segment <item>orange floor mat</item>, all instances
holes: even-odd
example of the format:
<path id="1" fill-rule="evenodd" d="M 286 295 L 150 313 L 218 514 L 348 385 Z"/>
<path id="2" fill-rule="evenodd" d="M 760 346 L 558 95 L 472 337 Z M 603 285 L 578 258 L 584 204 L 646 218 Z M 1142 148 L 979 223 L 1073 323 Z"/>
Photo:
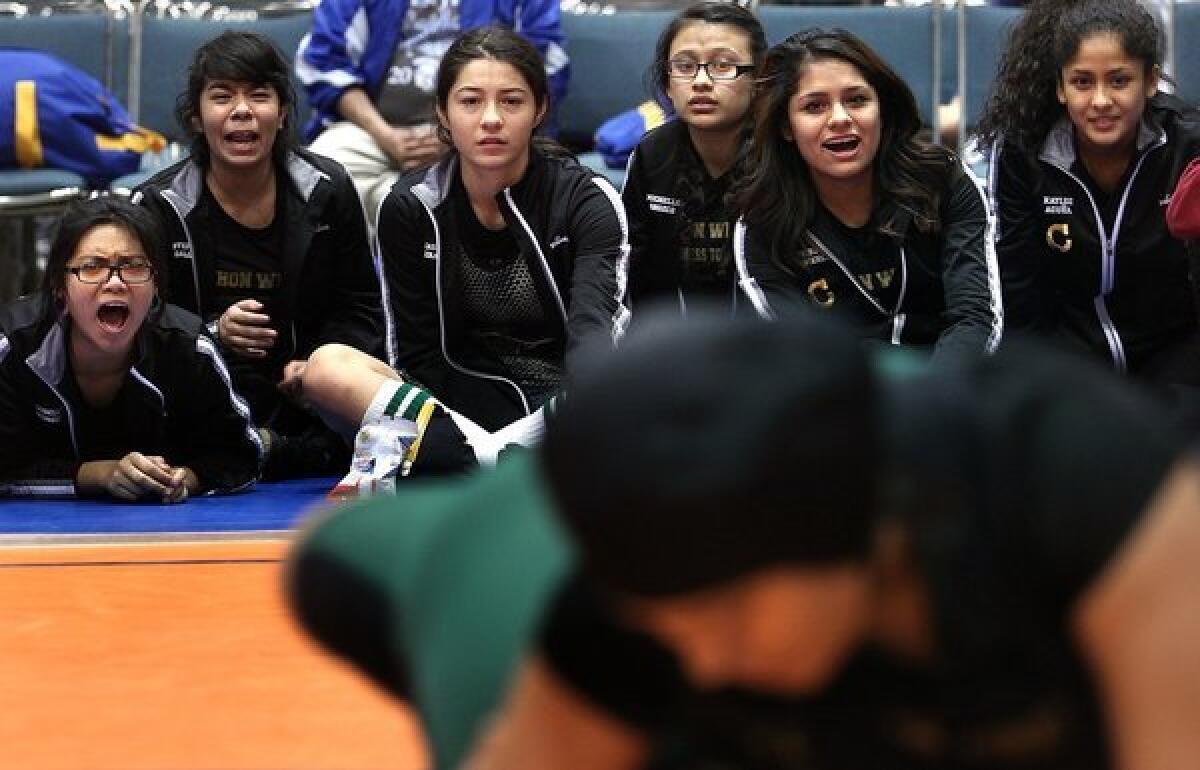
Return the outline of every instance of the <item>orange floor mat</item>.
<path id="1" fill-rule="evenodd" d="M 293 768 L 381 768 L 415 770 L 426 767 L 427 756 L 411 713 L 317 649 L 295 628 L 279 592 L 283 541 L 210 542 L 0 548 L 0 767 L 11 768 L 247 770 Z"/>

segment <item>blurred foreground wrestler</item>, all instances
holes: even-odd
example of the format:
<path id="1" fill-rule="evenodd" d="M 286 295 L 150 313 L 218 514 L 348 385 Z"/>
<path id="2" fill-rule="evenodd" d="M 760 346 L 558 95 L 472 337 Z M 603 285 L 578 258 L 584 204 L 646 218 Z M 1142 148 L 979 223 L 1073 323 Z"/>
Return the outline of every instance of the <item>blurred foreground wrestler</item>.
<path id="1" fill-rule="evenodd" d="M 313 634 L 396 694 L 411 699 L 424 718 L 438 767 L 560 769 L 660 767 L 847 768 L 1191 768 L 1200 752 L 1200 599 L 1200 464 L 1159 408 L 1098 368 L 1028 349 L 927 372 L 894 348 L 867 354 L 846 332 L 809 319 L 768 325 L 691 316 L 688 327 L 649 325 L 579 375 L 540 449 L 463 480 L 407 487 L 397 496 L 345 508 L 311 527 L 291 561 L 290 586 L 296 611 Z"/>

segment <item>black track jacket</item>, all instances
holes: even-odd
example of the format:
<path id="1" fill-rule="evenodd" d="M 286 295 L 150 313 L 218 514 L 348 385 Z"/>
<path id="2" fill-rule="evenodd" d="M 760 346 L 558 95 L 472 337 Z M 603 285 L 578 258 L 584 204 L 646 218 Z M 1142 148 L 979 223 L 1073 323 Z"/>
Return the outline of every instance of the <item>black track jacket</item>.
<path id="1" fill-rule="evenodd" d="M 457 158 L 453 153 L 433 167 L 401 178 L 381 205 L 378 228 L 385 277 L 385 301 L 395 318 L 395 330 L 389 329 L 390 362 L 430 390 L 438 399 L 492 431 L 531 412 L 526 397 L 513 381 L 490 372 L 503 371 L 490 353 L 472 344 L 464 328 L 452 257 L 459 249 L 451 192 L 454 177 L 459 173 Z M 573 356 L 593 340 L 612 346 L 621 335 L 629 319 L 624 303 L 629 248 L 625 213 L 615 188 L 605 179 L 580 166 L 574 159 L 551 157 L 533 147 L 527 172 L 519 182 L 497 194 L 497 201 L 505 221 L 537 281 L 536 288 L 551 317 L 560 319 L 567 371 L 571 372 Z"/>
<path id="2" fill-rule="evenodd" d="M 369 247 L 365 218 L 354 185 L 339 163 L 299 148 L 289 153 L 285 173 L 279 173 L 277 190 L 290 196 L 286 206 L 285 250 L 280 267 L 285 277 L 284 307 L 275 311 L 281 318 L 279 343 L 290 347 L 273 358 L 278 360 L 305 359 L 318 346 L 334 342 L 346 344 L 381 358 L 384 354 L 379 269 Z M 214 332 L 215 321 L 226 308 L 214 305 L 215 274 L 210 213 L 204 202 L 204 170 L 189 158 L 163 170 L 139 187 L 132 200 L 154 211 L 164 225 L 169 277 L 169 301 L 201 316 Z"/>
<path id="3" fill-rule="evenodd" d="M 739 285 L 759 315 L 770 319 L 789 306 L 808 305 L 840 314 L 859 327 L 863 336 L 898 344 L 934 346 L 935 357 L 993 351 L 999 343 L 1004 324 L 998 273 L 990 236 L 990 220 L 981 190 L 966 170 L 954 163 L 948 171 L 941 201 L 941 231 L 920 233 L 908 212 L 896 210 L 891 222 L 898 233 L 896 262 L 865 273 L 850 266 L 826 241 L 808 230 L 801 256 L 806 265 L 797 275 L 787 272 L 773 261 L 768 250 L 740 219 L 734 233 L 734 253 Z M 882 305 L 870 293 L 870 282 L 879 280 L 900 281 L 894 308 Z"/>
<path id="4" fill-rule="evenodd" d="M 1169 235 L 1164 215 L 1180 173 L 1200 151 L 1200 112 L 1163 93 L 1152 98 L 1144 115 L 1131 168 L 1107 205 L 1079 174 L 1072 125 L 1065 116 L 1050 132 L 1035 157 L 1003 142 L 994 146 L 988 189 L 997 218 L 995 236 L 1009 329 L 1048 336 L 1063 344 L 1106 359 L 1118 370 L 1174 381 L 1189 378 L 1168 360 L 1197 346 L 1196 288 L 1190 279 L 1186 246 Z M 1161 377 L 1148 370 L 1176 370 Z M 1200 384 L 1200 371 L 1191 380 Z"/>
<path id="5" fill-rule="evenodd" d="M 228 370 L 197 316 L 167 304 L 151 310 L 136 338 L 134 360 L 114 407 L 121 409 L 127 431 L 117 442 L 129 450 L 162 456 L 172 465 L 192 468 L 206 493 L 240 491 L 256 481 L 262 459 L 262 445 L 250 420 L 248 406 L 233 392 Z M 76 413 L 79 407 L 70 394 L 78 391 L 66 382 L 70 319 L 66 315 L 53 322 L 46 319 L 41 295 L 29 295 L 0 308 L 0 494 L 31 496 L 74 496 L 74 480 L 83 461 L 120 459 L 116 457 L 90 457 L 81 455 Z"/>

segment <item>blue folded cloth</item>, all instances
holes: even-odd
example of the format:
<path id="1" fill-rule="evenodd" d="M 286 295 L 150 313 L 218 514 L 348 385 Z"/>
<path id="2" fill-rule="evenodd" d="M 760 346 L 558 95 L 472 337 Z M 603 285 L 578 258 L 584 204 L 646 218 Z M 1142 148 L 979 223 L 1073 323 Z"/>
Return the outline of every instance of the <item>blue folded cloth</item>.
<path id="1" fill-rule="evenodd" d="M 634 108 L 620 113 L 604 122 L 597 130 L 594 136 L 595 150 L 602 156 L 608 168 L 624 168 L 632 151 L 636 147 L 644 133 L 662 124 L 674 115 L 655 101 L 647 101 Z"/>

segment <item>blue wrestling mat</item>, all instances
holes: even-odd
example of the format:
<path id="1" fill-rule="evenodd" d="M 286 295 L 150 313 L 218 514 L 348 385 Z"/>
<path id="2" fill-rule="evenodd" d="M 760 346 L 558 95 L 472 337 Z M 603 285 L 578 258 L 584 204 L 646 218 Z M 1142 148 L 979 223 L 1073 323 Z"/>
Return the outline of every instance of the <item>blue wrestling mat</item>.
<path id="1" fill-rule="evenodd" d="M 292 529 L 313 509 L 327 503 L 325 496 L 337 482 L 337 478 L 310 478 L 280 482 L 260 483 L 248 492 L 232 495 L 193 498 L 181 504 L 126 503 L 109 500 L 41 500 L 0 498 L 0 535 L 91 535 L 125 533 L 221 533 L 276 532 Z"/>

